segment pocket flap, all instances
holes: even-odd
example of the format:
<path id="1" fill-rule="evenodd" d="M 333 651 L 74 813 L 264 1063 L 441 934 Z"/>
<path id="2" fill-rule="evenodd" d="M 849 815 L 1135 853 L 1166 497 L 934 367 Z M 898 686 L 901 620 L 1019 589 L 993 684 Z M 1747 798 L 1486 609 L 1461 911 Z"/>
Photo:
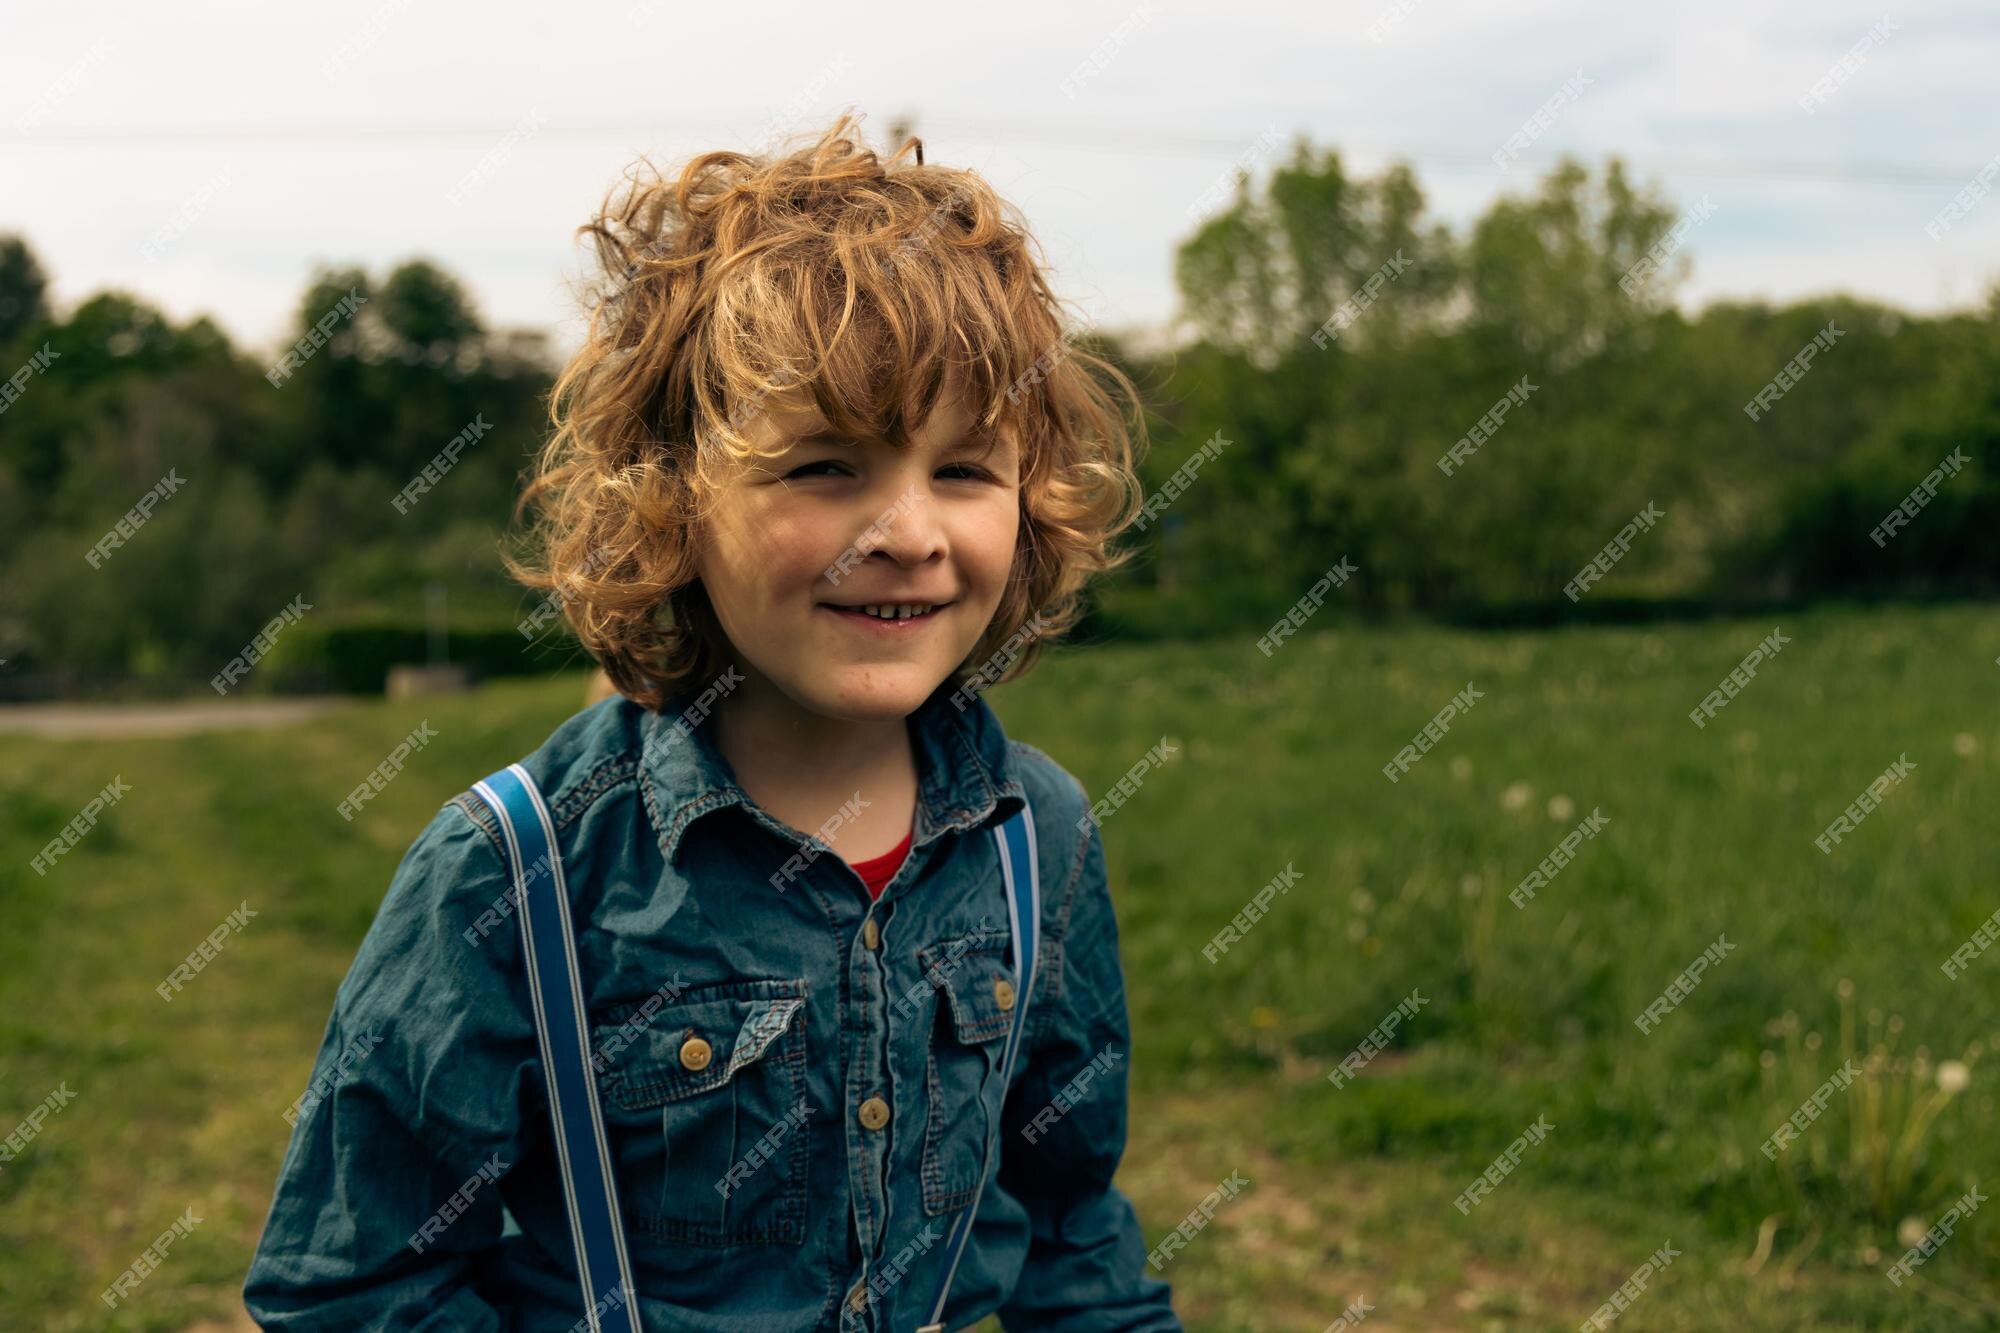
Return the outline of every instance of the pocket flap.
<path id="1" fill-rule="evenodd" d="M 593 1029 L 593 1048 L 604 1097 L 619 1108 L 633 1110 L 650 1108 L 719 1088 L 746 1068 L 786 1048 L 778 1041 L 794 1024 L 803 1025 L 804 994 L 802 982 L 758 982 L 695 989 L 649 1015 L 643 1007 L 614 1022 L 598 1022 Z"/>
<path id="2" fill-rule="evenodd" d="M 803 998 L 761 1000 L 750 1006 L 738 1031 L 721 1081 L 726 1082 L 738 1069 L 761 1058 L 769 1047 L 788 1027 L 793 1017 L 804 1005 Z"/>
<path id="3" fill-rule="evenodd" d="M 919 960 L 926 974 L 941 991 L 943 1004 L 949 1009 L 956 1037 L 961 1043 L 979 1044 L 1007 1034 L 1013 1019 L 1012 1005 L 1018 1002 L 1016 973 L 1006 962 L 1007 937 L 996 939 L 982 937 L 968 946 L 965 940 L 919 950 Z M 1002 1005 L 1003 993 L 1011 1002 Z"/>

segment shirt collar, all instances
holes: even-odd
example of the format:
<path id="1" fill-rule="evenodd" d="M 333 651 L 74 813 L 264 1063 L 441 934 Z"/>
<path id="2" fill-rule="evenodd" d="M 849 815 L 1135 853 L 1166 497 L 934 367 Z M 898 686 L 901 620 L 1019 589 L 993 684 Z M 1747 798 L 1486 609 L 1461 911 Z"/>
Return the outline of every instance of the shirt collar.
<path id="1" fill-rule="evenodd" d="M 949 831 L 974 830 L 1003 822 L 1025 806 L 1025 795 L 1012 759 L 1011 748 L 997 717 L 979 693 L 962 690 L 955 679 L 947 679 L 906 719 L 915 743 L 919 785 L 913 851 Z M 694 708 L 699 691 L 692 689 L 668 699 L 660 712 L 648 715 L 643 729 L 641 769 L 650 786 L 647 802 L 667 864 L 672 865 L 688 828 L 704 816 L 739 805 L 779 832 L 784 827 L 763 812 L 735 780 L 732 768 L 716 746 L 708 715 Z"/>

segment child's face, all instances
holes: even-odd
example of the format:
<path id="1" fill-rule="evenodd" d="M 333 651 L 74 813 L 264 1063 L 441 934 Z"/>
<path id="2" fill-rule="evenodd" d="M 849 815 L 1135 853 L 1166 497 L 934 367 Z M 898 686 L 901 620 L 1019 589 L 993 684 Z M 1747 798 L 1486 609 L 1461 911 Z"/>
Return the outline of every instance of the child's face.
<path id="1" fill-rule="evenodd" d="M 698 567 L 712 605 L 747 674 L 762 677 L 802 707 L 827 717 L 872 721 L 907 716 L 965 659 L 993 618 L 1012 568 L 1019 523 L 1018 441 L 1005 434 L 994 444 L 966 436 L 973 419 L 960 398 L 947 394 L 904 450 L 879 440 L 845 443 L 816 436 L 825 423 L 810 406 L 768 411 L 745 431 L 763 447 L 789 446 L 786 452 L 743 469 L 717 494 L 703 520 Z M 871 619 L 855 608 L 868 604 L 928 604 L 930 613 L 895 622 Z"/>

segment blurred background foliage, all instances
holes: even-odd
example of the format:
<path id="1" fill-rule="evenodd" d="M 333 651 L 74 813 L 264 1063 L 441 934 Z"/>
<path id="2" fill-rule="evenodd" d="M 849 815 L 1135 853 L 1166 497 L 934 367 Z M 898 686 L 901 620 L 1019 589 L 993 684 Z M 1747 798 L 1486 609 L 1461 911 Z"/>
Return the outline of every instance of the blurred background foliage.
<path id="1" fill-rule="evenodd" d="M 1349 601 L 1364 616 L 1413 611 L 1483 623 L 1662 614 L 1839 597 L 1947 597 L 2000 583 L 2000 457 L 2000 290 L 1981 311 L 1922 316 L 1838 296 L 1781 306 L 1719 302 L 1690 315 L 1672 301 L 1701 227 L 1643 284 L 1620 281 L 1677 223 L 1675 209 L 1613 159 L 1596 172 L 1571 159 L 1459 231 L 1433 219 L 1409 167 L 1353 176 L 1337 152 L 1302 141 L 1263 179 L 1239 172 L 1233 199 L 1186 237 L 1174 260 L 1185 316 L 1169 351 L 1083 333 L 1135 375 L 1147 393 L 1150 490 L 1218 431 L 1230 445 L 1135 543 L 1142 556 L 1099 592 L 1086 638 L 1262 630 L 1341 556 L 1360 568 Z M 553 364 L 537 337 L 490 331 L 449 272 L 415 258 L 380 276 L 341 266 L 318 270 L 296 307 L 299 336 L 351 291 L 367 302 L 277 388 L 263 374 L 278 356 L 239 349 L 206 317 L 181 326 L 127 294 L 103 291 L 64 314 L 50 308 L 47 275 L 23 237 L 0 237 L 0 366 L 9 374 L 45 346 L 59 358 L 0 414 L 0 686 L 20 694 L 176 691 L 201 684 L 296 596 L 315 609 L 249 688 L 354 688 L 388 663 L 355 665 L 373 643 L 407 661 L 390 625 L 422 637 L 426 585 L 445 588 L 454 646 L 483 674 L 541 670 L 578 657 L 560 631 L 515 632 L 538 600 L 506 580 L 495 554 L 521 474 L 544 435 Z M 1580 605 L 1558 596 L 1563 584 L 1648 502 L 1668 516 Z M 1973 461 L 1883 550 L 1867 534 L 1953 448 Z M 1806 377 L 1757 422 L 1741 407 L 1828 323 L 1842 335 Z M 82 556 L 170 470 L 184 483 L 100 572 Z M 493 428 L 406 514 L 389 502 L 455 434 L 481 417 Z M 1495 436 L 1448 477 L 1435 460 L 1524 377 L 1535 389 Z M 1395 256 L 1407 267 L 1324 349 L 1310 335 Z"/>

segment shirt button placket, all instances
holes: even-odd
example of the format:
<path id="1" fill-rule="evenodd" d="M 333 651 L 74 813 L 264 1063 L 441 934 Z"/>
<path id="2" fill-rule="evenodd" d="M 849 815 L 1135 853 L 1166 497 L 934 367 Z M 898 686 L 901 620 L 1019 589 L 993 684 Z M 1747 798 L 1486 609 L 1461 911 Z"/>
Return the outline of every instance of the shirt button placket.
<path id="1" fill-rule="evenodd" d="M 849 958 L 852 1039 L 842 1098 L 849 1109 L 844 1135 L 849 1151 L 849 1180 L 855 1196 L 855 1219 L 863 1254 L 862 1282 L 873 1266 L 875 1252 L 880 1248 L 887 1214 L 886 1187 L 887 1135 L 880 1132 L 889 1122 L 885 981 L 886 963 L 880 947 L 881 928 L 870 911 L 855 936 L 862 947 L 851 948 Z M 848 1315 L 866 1326 L 866 1293 L 862 1283 L 856 1283 L 864 1305 L 858 1314 L 849 1304 Z"/>

